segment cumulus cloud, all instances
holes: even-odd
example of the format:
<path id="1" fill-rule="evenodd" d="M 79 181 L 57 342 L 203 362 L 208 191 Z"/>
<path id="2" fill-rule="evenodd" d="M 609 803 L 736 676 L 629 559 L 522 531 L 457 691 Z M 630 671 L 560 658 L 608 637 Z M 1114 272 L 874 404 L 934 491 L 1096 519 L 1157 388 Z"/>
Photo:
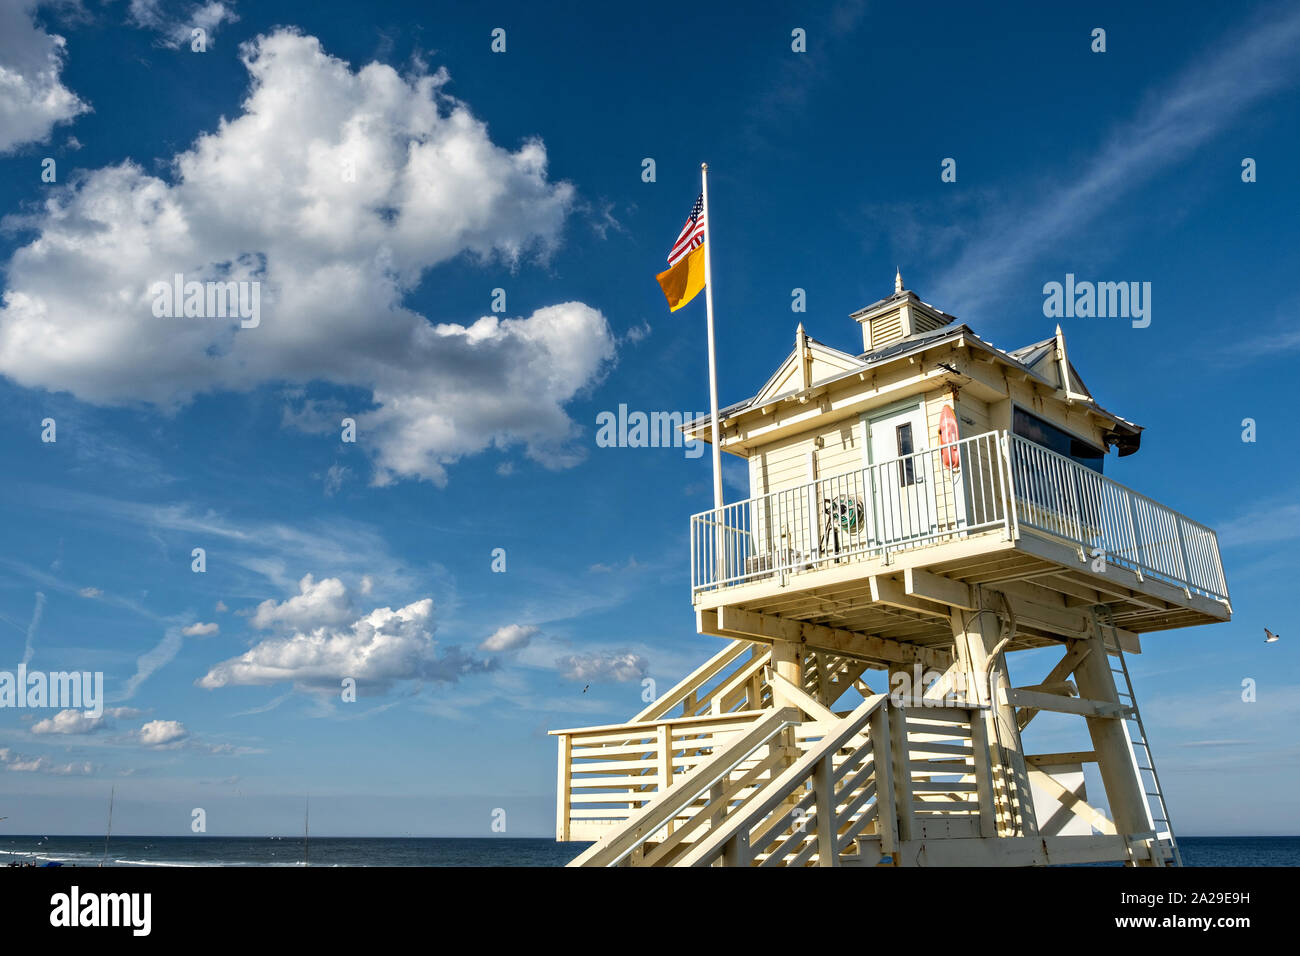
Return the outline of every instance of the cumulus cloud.
<path id="1" fill-rule="evenodd" d="M 426 598 L 396 610 L 386 607 L 375 609 L 345 627 L 322 626 L 267 638 L 241 655 L 219 663 L 195 683 L 207 689 L 240 685 L 266 685 L 289 682 L 302 689 L 338 691 L 344 677 L 383 692 L 396 682 L 414 680 L 454 682 L 467 673 L 492 669 L 492 663 L 474 658 L 456 646 L 440 651 L 434 639 L 433 600 Z"/>
<path id="2" fill-rule="evenodd" d="M 125 736 L 124 741 L 149 749 L 164 751 L 183 750 L 213 755 L 232 756 L 265 752 L 256 748 L 225 743 L 211 743 L 203 740 L 186 728 L 182 722 L 174 720 L 151 720 L 135 731 L 130 732 Z"/>
<path id="3" fill-rule="evenodd" d="M 258 629 L 270 629 L 280 627 L 305 630 L 323 626 L 340 625 L 354 619 L 346 586 L 338 578 L 327 578 L 317 582 L 311 574 L 307 574 L 299 581 L 299 594 L 281 603 L 269 599 L 258 605 L 250 623 Z"/>
<path id="4" fill-rule="evenodd" d="M 626 682 L 640 680 L 648 671 L 648 663 L 642 656 L 629 652 L 613 652 L 582 655 L 570 655 L 557 659 L 556 663 L 562 676 L 572 681 L 593 682 Z"/>
<path id="5" fill-rule="evenodd" d="M 106 716 L 97 717 L 84 711 L 65 708 L 52 717 L 37 722 L 31 728 L 32 734 L 87 734 L 107 726 Z"/>
<path id="6" fill-rule="evenodd" d="M 36 722 L 31 728 L 31 733 L 39 735 L 49 734 L 78 735 L 89 734 L 112 726 L 111 719 L 128 719 L 138 716 L 143 712 L 132 708 L 121 707 L 105 709 L 101 716 L 95 716 L 82 710 L 70 709 L 61 710 L 52 717 Z"/>
<path id="7" fill-rule="evenodd" d="M 239 113 L 174 157 L 167 181 L 129 162 L 92 171 L 56 191 L 38 214 L 13 218 L 37 235 L 10 258 L 0 321 L 0 373 L 25 386 L 67 391 L 98 404 L 151 403 L 171 410 L 201 393 L 320 382 L 368 390 L 371 403 L 348 411 L 374 460 L 376 484 L 408 476 L 444 484 L 449 463 L 491 447 L 517 447 L 547 467 L 567 467 L 580 459 L 579 428 L 565 410 L 573 397 L 599 380 L 614 357 L 614 340 L 603 314 L 579 301 L 543 306 L 525 317 L 485 316 L 464 324 L 424 316 L 404 304 L 432 269 L 458 259 L 514 265 L 526 256 L 550 254 L 575 199 L 571 185 L 548 180 L 546 147 L 532 139 L 512 151 L 492 143 L 485 124 L 445 91 L 447 72 L 406 77 L 377 62 L 355 70 L 325 52 L 317 39 L 282 29 L 240 47 L 251 87 Z M 180 273 L 189 281 L 259 281 L 262 317 L 257 328 L 240 328 L 238 320 L 156 318 L 150 289 Z M 337 404 L 305 401 L 287 417 L 289 427 L 338 427 Z"/>
<path id="8" fill-rule="evenodd" d="M 175 48 L 190 45 L 193 28 L 204 30 L 206 45 L 211 45 L 218 27 L 225 23 L 239 21 L 232 4 L 217 2 L 178 4 L 164 4 L 163 0 L 130 0 L 127 19 L 134 25 L 157 32 L 160 45 Z"/>
<path id="9" fill-rule="evenodd" d="M 65 52 L 64 38 L 46 33 L 33 19 L 39 0 L 7 0 L 0 4 L 0 155 L 26 144 L 46 141 L 55 125 L 72 119 L 90 108 L 62 83 L 60 78 Z"/>
<path id="10" fill-rule="evenodd" d="M 210 636 L 219 633 L 219 626 L 216 622 L 210 623 L 205 623 L 197 622 L 182 629 L 182 635 L 187 636 Z"/>
<path id="11" fill-rule="evenodd" d="M 171 748 L 177 746 L 185 741 L 190 737 L 190 733 L 181 722 L 172 720 L 154 720 L 144 724 L 135 734 L 140 743 L 147 747 L 160 748 Z"/>
<path id="12" fill-rule="evenodd" d="M 498 653 L 519 649 L 527 645 L 531 639 L 538 631 L 537 626 L 527 625 L 510 624 L 499 628 L 480 644 L 480 649 L 487 652 Z"/>

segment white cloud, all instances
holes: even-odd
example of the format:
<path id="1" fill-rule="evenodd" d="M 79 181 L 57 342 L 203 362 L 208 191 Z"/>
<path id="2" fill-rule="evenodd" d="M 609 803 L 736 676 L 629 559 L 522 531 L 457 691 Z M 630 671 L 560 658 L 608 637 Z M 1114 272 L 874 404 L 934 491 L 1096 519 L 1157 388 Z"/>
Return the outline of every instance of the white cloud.
<path id="1" fill-rule="evenodd" d="M 388 607 L 378 608 L 344 628 L 324 626 L 265 639 L 240 656 L 219 663 L 195 683 L 208 689 L 239 685 L 266 685 L 289 682 L 306 689 L 338 691 L 344 678 L 353 678 L 360 684 L 383 691 L 395 682 L 410 680 L 457 681 L 464 673 L 491 669 L 492 664 L 476 659 L 453 646 L 440 654 L 433 638 L 433 600 L 427 597 L 394 611 Z"/>
<path id="2" fill-rule="evenodd" d="M 90 108 L 62 83 L 60 77 L 65 51 L 65 39 L 45 32 L 33 21 L 38 0 L 7 0 L 0 4 L 0 155 L 25 144 L 47 141 L 55 124 L 71 120 Z"/>
<path id="3" fill-rule="evenodd" d="M 444 483 L 448 464 L 491 447 L 517 446 L 548 467 L 568 467 L 582 456 L 565 405 L 600 378 L 614 354 L 614 340 L 603 314 L 578 301 L 545 306 L 524 317 L 485 316 L 465 324 L 431 320 L 404 305 L 431 269 L 460 257 L 513 264 L 535 252 L 545 256 L 555 247 L 575 193 L 569 184 L 548 181 L 546 147 L 532 139 L 513 152 L 491 143 L 485 124 L 444 91 L 446 72 L 405 78 L 378 62 L 356 70 L 324 53 L 316 39 L 283 29 L 240 47 L 252 84 L 242 111 L 174 158 L 169 182 L 129 162 L 89 172 L 82 180 L 54 192 L 42 211 L 19 222 L 38 236 L 11 256 L 0 319 L 0 372 L 24 386 L 69 391 L 82 400 L 102 404 L 150 403 L 172 409 L 205 392 L 249 390 L 267 383 L 325 383 L 370 389 L 376 409 L 349 412 L 374 459 L 376 484 L 407 476 Z M 242 330 L 234 320 L 154 318 L 149 289 L 179 272 L 191 279 L 261 282 L 261 324 Z M 337 429 L 339 418 L 322 419 L 309 402 L 289 421 Z"/>
<path id="4" fill-rule="evenodd" d="M 250 623 L 258 629 L 284 628 L 306 630 L 324 626 L 343 624 L 354 618 L 346 587 L 338 578 L 326 578 L 318 582 L 308 573 L 299 582 L 299 594 L 281 603 L 267 600 L 258 605 Z"/>
<path id="5" fill-rule="evenodd" d="M 300 592 L 301 568 L 325 566 L 346 579 L 361 579 L 361 593 L 366 594 L 365 576 L 397 593 L 415 590 L 427 582 L 429 574 L 445 575 L 437 564 L 416 574 L 405 561 L 392 554 L 385 538 L 374 527 L 336 514 L 290 523 L 243 519 L 198 509 L 185 503 L 145 503 L 67 490 L 55 499 L 43 500 L 45 509 L 116 522 L 117 526 L 161 542 L 164 537 L 188 554 L 193 534 L 222 541 L 223 553 L 237 566 L 266 579 L 286 593 Z M 60 587 L 56 578 L 0 556 L 0 565 L 24 575 L 45 586 Z M 138 604 L 129 604 L 130 609 L 152 620 L 171 623 Z"/>
<path id="6" fill-rule="evenodd" d="M 38 735 L 52 734 L 73 735 L 84 735 L 112 727 L 112 719 L 129 719 L 143 715 L 143 711 L 128 707 L 106 708 L 101 715 L 97 717 L 82 710 L 70 709 L 61 710 L 52 717 L 36 722 L 31 728 L 32 733 Z"/>
<path id="7" fill-rule="evenodd" d="M 58 764 L 45 755 L 31 757 L 14 752 L 7 748 L 0 748 L 0 765 L 9 771 L 43 773 L 58 775 L 88 775 L 94 772 L 94 766 L 88 762 L 73 762 Z"/>
<path id="8" fill-rule="evenodd" d="M 536 626 L 511 624 L 499 628 L 480 644 L 480 649 L 486 652 L 499 653 L 518 649 L 524 647 L 539 630 Z"/>
<path id="9" fill-rule="evenodd" d="M 210 623 L 205 623 L 197 622 L 193 624 L 183 628 L 181 632 L 183 636 L 210 636 L 219 633 L 219 626 L 216 622 Z"/>
<path id="10" fill-rule="evenodd" d="M 35 594 L 35 604 L 32 618 L 26 631 L 25 649 L 22 663 L 27 664 L 31 662 L 34 652 L 34 639 L 41 620 L 46 599 L 45 594 L 38 590 Z"/>
<path id="11" fill-rule="evenodd" d="M 1223 547 L 1230 548 L 1284 542 L 1300 537 L 1300 505 L 1295 502 L 1296 495 L 1292 494 L 1268 499 L 1233 518 L 1218 524 L 1217 536 Z"/>
<path id="12" fill-rule="evenodd" d="M 134 696 L 140 685 L 156 672 L 170 662 L 179 652 L 183 644 L 183 636 L 179 627 L 166 628 L 163 639 L 152 648 L 137 658 L 137 671 L 125 684 L 119 700 L 127 700 Z"/>
<path id="13" fill-rule="evenodd" d="M 217 30 L 223 23 L 236 22 L 239 18 L 231 4 L 217 2 L 164 5 L 163 0 L 130 0 L 127 19 L 136 26 L 155 31 L 159 36 L 159 44 L 172 48 L 187 47 L 191 44 L 192 29 L 199 28 L 205 31 L 205 46 L 211 46 Z"/>
<path id="14" fill-rule="evenodd" d="M 144 724 L 135 735 L 141 744 L 149 747 L 166 748 L 175 747 L 190 737 L 190 733 L 181 722 L 172 720 L 154 720 Z"/>
<path id="15" fill-rule="evenodd" d="M 641 569 L 643 565 L 637 561 L 634 556 L 629 556 L 625 562 L 609 564 L 611 563 L 598 562 L 589 566 L 588 571 L 594 573 L 600 573 L 604 574 L 611 573 L 636 571 Z"/>
<path id="16" fill-rule="evenodd" d="M 31 728 L 32 734 L 87 734 L 103 728 L 108 725 L 106 716 L 96 717 L 82 710 L 66 709 L 60 711 L 52 717 L 37 722 Z"/>
<path id="17" fill-rule="evenodd" d="M 1169 85 L 1148 98 L 1132 119 L 1116 127 L 1096 156 L 1080 170 L 1063 177 L 1063 186 L 1043 192 L 1033 204 L 998 202 L 996 218 L 980 225 L 960 256 L 951 257 L 936 285 L 933 299 L 961 312 L 974 311 L 998 297 L 1013 279 L 1044 253 L 1075 237 L 1081 229 L 1164 168 L 1180 162 L 1227 129 L 1260 100 L 1295 83 L 1297 75 L 1296 45 L 1300 42 L 1300 8 L 1280 4 L 1254 20 L 1235 36 L 1216 37 L 1213 48 L 1197 59 Z"/>
<path id="18" fill-rule="evenodd" d="M 324 493 L 327 497 L 331 497 L 339 491 L 350 474 L 350 468 L 336 464 L 331 466 L 326 472 L 323 479 L 324 487 Z"/>
<path id="19" fill-rule="evenodd" d="M 87 587 L 79 589 L 78 593 L 81 597 L 91 599 L 97 598 L 103 595 L 102 590 L 94 587 Z"/>
<path id="20" fill-rule="evenodd" d="M 639 680 L 644 677 L 648 669 L 648 662 L 638 654 L 627 652 L 599 652 L 585 655 L 568 655 L 555 661 L 563 677 L 573 681 L 596 682 L 625 682 Z"/>

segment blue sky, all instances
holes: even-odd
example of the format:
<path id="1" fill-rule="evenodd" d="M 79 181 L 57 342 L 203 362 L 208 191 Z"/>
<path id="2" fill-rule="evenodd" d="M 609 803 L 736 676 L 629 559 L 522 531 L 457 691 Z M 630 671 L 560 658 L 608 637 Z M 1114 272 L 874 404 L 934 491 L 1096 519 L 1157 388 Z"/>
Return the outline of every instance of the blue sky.
<path id="1" fill-rule="evenodd" d="M 493 809 L 506 809 L 510 836 L 552 833 L 555 748 L 546 729 L 621 721 L 640 708 L 643 677 L 665 689 L 717 647 L 695 633 L 688 591 L 687 516 L 710 505 L 709 460 L 678 449 L 597 448 L 596 414 L 616 409 L 699 411 L 708 407 L 702 299 L 670 318 L 654 278 L 699 189 L 699 162 L 708 160 L 722 402 L 749 397 L 790 350 L 797 322 L 832 347 L 861 349 L 851 311 L 890 293 L 896 265 L 911 289 L 1007 349 L 1051 335 L 1041 287 L 1065 277 L 1152 283 L 1151 327 L 1100 318 L 1063 319 L 1073 361 L 1103 405 L 1147 427 L 1140 455 L 1107 462 L 1107 474 L 1219 530 L 1235 614 L 1232 624 L 1152 635 L 1131 665 L 1176 825 L 1185 834 L 1293 833 L 1300 685 L 1290 593 L 1300 529 L 1294 445 L 1283 432 L 1300 345 L 1294 277 L 1300 11 L 1268 3 L 1196 11 L 1179 4 L 932 6 L 747 4 L 611 11 L 606 5 L 71 2 L 2 1 L 0 113 L 0 475 L 0 668 L 104 671 L 110 715 L 96 727 L 44 724 L 53 711 L 0 710 L 0 814 L 9 833 L 97 832 L 116 786 L 118 833 L 189 833 L 192 808 L 205 808 L 209 834 L 296 833 L 310 793 L 314 833 L 489 836 Z M 149 315 L 148 287 L 176 272 L 263 282 L 261 324 L 253 329 Z M 363 675 L 355 704 L 339 700 L 340 661 Z M 727 468 L 727 498 L 744 496 L 744 468 Z M 358 441 L 340 441 L 341 418 L 358 420 Z M 190 50 L 193 24 L 206 25 L 207 50 Z M 806 289 L 808 312 L 791 312 L 793 288 Z M 791 51 L 792 29 L 807 31 L 807 53 Z M 940 181 L 944 158 L 956 159 L 957 182 Z M 1257 421 L 1258 441 L 1242 442 L 1242 419 Z M 40 441 L 44 418 L 56 420 L 57 442 Z M 206 549 L 206 572 L 191 572 L 194 547 Z M 1241 181 L 1245 157 L 1257 161 L 1257 182 Z M 506 52 L 491 52 L 493 29 L 506 30 Z M 1095 27 L 1106 29 L 1106 52 L 1091 52 Z"/>

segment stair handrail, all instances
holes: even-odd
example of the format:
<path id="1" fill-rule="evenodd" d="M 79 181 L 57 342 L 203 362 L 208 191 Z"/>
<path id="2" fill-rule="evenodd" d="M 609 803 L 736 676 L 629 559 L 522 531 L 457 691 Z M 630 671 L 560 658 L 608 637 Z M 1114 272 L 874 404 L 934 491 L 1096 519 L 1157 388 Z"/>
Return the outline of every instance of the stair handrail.
<path id="1" fill-rule="evenodd" d="M 682 858 L 679 866 L 710 866 L 725 853 L 731 839 L 747 838 L 751 829 L 774 809 L 790 797 L 817 773 L 818 765 L 849 744 L 878 715 L 887 720 L 888 695 L 880 694 L 866 699 L 853 711 L 827 730 L 825 735 L 739 811 L 729 815 L 723 823 L 694 845 Z M 878 816 L 882 828 L 892 828 L 893 807 L 892 788 L 882 786 L 881 781 L 890 777 L 876 766 L 878 806 L 888 806 L 889 814 Z M 824 808 L 819 806 L 813 820 L 819 829 L 835 818 L 834 807 Z M 882 743 L 888 747 L 887 731 L 883 742 L 872 740 L 870 734 L 863 746 Z M 891 842 L 886 838 L 881 844 L 888 846 Z"/>
<path id="2" fill-rule="evenodd" d="M 628 857 L 711 788 L 727 778 L 741 763 L 787 728 L 801 722 L 801 715 L 796 707 L 772 709 L 714 752 L 712 756 L 688 775 L 673 784 L 652 802 L 634 813 L 612 833 L 607 835 L 570 862 L 568 866 L 614 866 Z"/>
<path id="3" fill-rule="evenodd" d="M 755 642 L 733 639 L 731 643 L 689 674 L 632 718 L 632 723 L 663 718 L 668 711 L 679 705 L 684 704 L 688 696 L 740 658 L 747 651 L 759 651 L 756 657 L 763 656 L 762 646 Z"/>

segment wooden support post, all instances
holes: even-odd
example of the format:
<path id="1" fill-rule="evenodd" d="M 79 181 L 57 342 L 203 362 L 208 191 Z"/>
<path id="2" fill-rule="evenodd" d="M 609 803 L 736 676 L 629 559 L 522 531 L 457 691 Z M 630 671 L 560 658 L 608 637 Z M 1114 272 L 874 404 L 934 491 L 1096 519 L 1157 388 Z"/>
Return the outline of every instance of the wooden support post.
<path id="1" fill-rule="evenodd" d="M 836 811 L 833 781 L 833 754 L 829 754 L 818 762 L 814 771 L 814 780 L 816 807 L 815 819 L 817 832 L 819 867 L 833 867 L 839 864 L 838 855 L 835 850 L 836 836 Z"/>
<path id="2" fill-rule="evenodd" d="M 902 707 L 893 708 L 891 704 L 890 725 L 890 743 L 895 809 L 899 841 L 905 842 L 918 837 L 916 824 L 907 725 L 906 710 Z"/>
<path id="3" fill-rule="evenodd" d="M 775 640 L 772 645 L 771 657 L 773 672 L 795 688 L 802 688 L 804 662 L 807 652 L 804 645 L 786 640 Z M 772 779 L 776 778 L 784 768 L 793 764 L 798 760 L 799 752 L 795 729 L 792 725 L 786 728 L 772 740 L 770 746 L 784 750 L 784 759 L 772 772 Z M 772 702 L 774 708 L 793 707 L 803 711 L 802 706 L 787 690 L 781 681 L 772 681 Z M 786 803 L 792 805 L 798 802 L 800 795 L 796 792 L 792 792 Z"/>
<path id="4" fill-rule="evenodd" d="M 796 687 L 801 687 L 803 682 L 803 663 L 806 652 L 802 645 L 788 640 L 774 640 L 772 646 L 772 666 L 775 673 L 784 678 Z M 778 708 L 789 706 L 799 706 L 795 701 L 785 699 L 786 695 L 781 691 L 774 688 L 773 695 L 773 707 Z"/>
<path id="5" fill-rule="evenodd" d="M 569 840 L 570 830 L 571 791 L 569 769 L 572 758 L 572 738 L 567 734 L 562 734 L 557 737 L 559 754 L 557 788 L 557 842 L 565 842 Z"/>
<path id="6" fill-rule="evenodd" d="M 880 838 L 882 853 L 891 855 L 897 865 L 899 845 L 898 823 L 895 800 L 891 751 L 891 723 L 888 706 L 881 706 L 870 717 L 870 739 L 873 750 L 873 761 L 875 781 L 877 820 L 877 832 Z"/>
<path id="7" fill-rule="evenodd" d="M 1142 785 L 1123 720 L 1107 717 L 1085 717 L 1117 834 L 1123 836 L 1149 832 L 1152 828 Z M 1118 704 L 1119 698 L 1102 637 L 1097 632 L 1087 641 L 1092 651 L 1082 659 L 1073 672 L 1081 695 L 1092 700 Z M 1153 865 L 1151 860 L 1136 860 L 1137 865 Z"/>
<path id="8" fill-rule="evenodd" d="M 1027 771 L 1014 707 L 1004 701 L 1001 691 L 1009 686 L 1004 667 L 994 664 L 995 686 L 990 688 L 987 680 L 989 656 L 999 643 L 1001 632 L 999 618 L 989 610 L 972 612 L 954 609 L 950 618 L 955 651 L 965 671 L 967 694 L 974 700 L 990 706 L 976 718 L 985 720 L 985 737 L 994 784 L 1001 783 L 1000 799 L 996 805 L 1000 816 L 998 836 L 1036 836 L 1037 829 Z"/>
<path id="9" fill-rule="evenodd" d="M 750 862 L 748 854 L 749 849 L 748 842 L 748 831 L 741 831 L 727 841 L 723 855 L 724 865 L 728 867 L 736 867 L 747 866 Z"/>
<path id="10" fill-rule="evenodd" d="M 979 809 L 979 831 L 982 838 L 992 838 L 997 836 L 997 825 L 987 729 L 984 711 L 972 711 L 970 721 L 974 769 Z"/>
<path id="11" fill-rule="evenodd" d="M 656 727 L 657 745 L 658 779 L 658 794 L 662 795 L 672 786 L 673 778 L 672 729 L 670 724 L 664 723 Z M 666 835 L 671 835 L 674 828 L 674 821 L 670 821 L 665 831 Z"/>
<path id="12" fill-rule="evenodd" d="M 716 829 L 724 824 L 726 816 L 726 808 L 721 801 L 725 792 L 725 785 L 721 781 L 711 786 L 709 794 L 709 802 L 717 807 L 711 816 L 708 825 L 709 829 Z"/>

